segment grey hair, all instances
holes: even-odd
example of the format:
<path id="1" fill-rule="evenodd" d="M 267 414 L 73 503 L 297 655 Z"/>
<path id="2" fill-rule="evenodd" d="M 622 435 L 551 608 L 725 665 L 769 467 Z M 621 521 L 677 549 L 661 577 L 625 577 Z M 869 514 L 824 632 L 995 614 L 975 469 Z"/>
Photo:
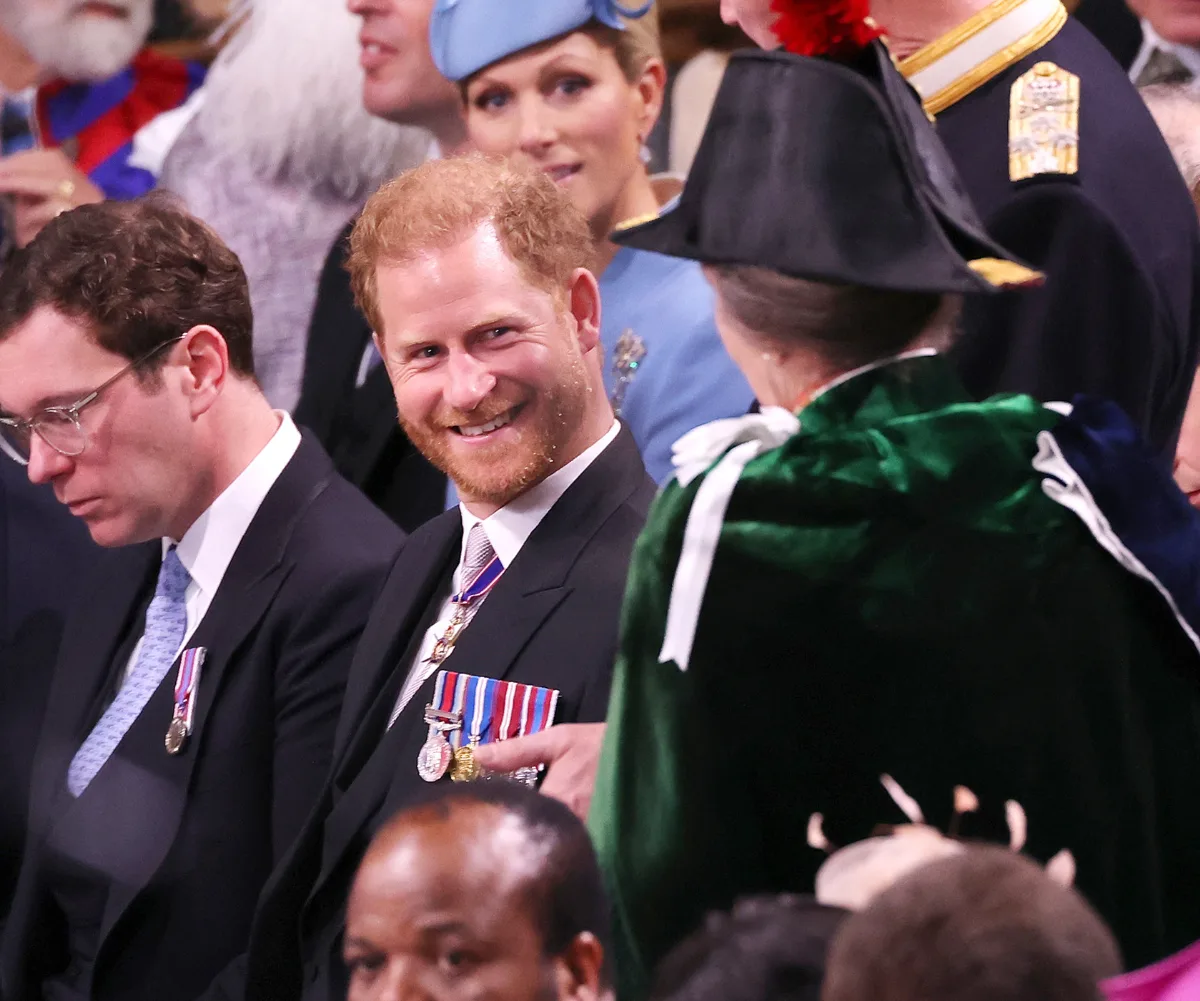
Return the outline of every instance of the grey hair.
<path id="1" fill-rule="evenodd" d="M 1200 205 L 1200 96 L 1186 84 L 1154 84 L 1141 88 L 1140 93 L 1156 121 L 1195 201 Z"/>
<path id="2" fill-rule="evenodd" d="M 726 309 L 744 328 L 771 344 L 781 347 L 804 347 L 817 352 L 830 366 L 847 370 L 899 353 L 920 339 L 923 345 L 943 349 L 953 340 L 961 307 L 961 297 L 934 293 L 895 291 L 826 283 L 791 277 L 764 268 L 740 266 L 709 266 L 705 270 Z"/>

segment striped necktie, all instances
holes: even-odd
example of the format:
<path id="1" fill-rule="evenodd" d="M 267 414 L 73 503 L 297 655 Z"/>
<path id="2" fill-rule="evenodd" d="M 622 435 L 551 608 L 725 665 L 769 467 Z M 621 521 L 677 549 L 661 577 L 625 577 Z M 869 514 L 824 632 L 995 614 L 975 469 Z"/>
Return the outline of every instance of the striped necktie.
<path id="1" fill-rule="evenodd" d="M 75 755 L 69 767 L 67 782 L 70 793 L 79 797 L 111 755 L 168 673 L 182 645 L 186 630 L 186 613 L 185 596 L 190 577 L 172 545 L 162 563 L 154 596 L 147 609 L 145 626 L 136 662 L 115 698 Z"/>
<path id="2" fill-rule="evenodd" d="M 459 576 L 459 586 L 464 589 L 469 586 L 492 561 L 497 556 L 481 522 L 477 522 L 469 531 Z M 404 708 L 439 665 L 423 662 L 417 665 L 408 678 L 394 707 L 388 722 L 389 730 Z M 486 595 L 462 607 L 457 613 L 463 617 L 462 628 L 473 618 Z"/>

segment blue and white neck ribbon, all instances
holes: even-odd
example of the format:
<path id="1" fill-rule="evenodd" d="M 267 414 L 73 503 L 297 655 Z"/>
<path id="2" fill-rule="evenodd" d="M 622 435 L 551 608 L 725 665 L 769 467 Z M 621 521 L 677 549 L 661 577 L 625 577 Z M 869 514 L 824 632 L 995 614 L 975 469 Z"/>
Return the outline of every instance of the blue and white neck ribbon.
<path id="1" fill-rule="evenodd" d="M 685 487 L 712 467 L 697 491 L 686 524 L 682 548 L 673 583 L 659 663 L 674 662 L 682 672 L 688 668 L 700 612 L 727 508 L 745 466 L 758 456 L 783 444 L 800 430 L 800 420 L 788 410 L 779 407 L 767 407 L 761 413 L 719 420 L 702 426 L 681 437 L 673 446 L 673 459 L 679 484 Z"/>
<path id="2" fill-rule="evenodd" d="M 460 592 L 452 596 L 451 600 L 453 604 L 469 606 L 484 597 L 498 581 L 503 573 L 505 568 L 499 556 L 495 556 Z"/>

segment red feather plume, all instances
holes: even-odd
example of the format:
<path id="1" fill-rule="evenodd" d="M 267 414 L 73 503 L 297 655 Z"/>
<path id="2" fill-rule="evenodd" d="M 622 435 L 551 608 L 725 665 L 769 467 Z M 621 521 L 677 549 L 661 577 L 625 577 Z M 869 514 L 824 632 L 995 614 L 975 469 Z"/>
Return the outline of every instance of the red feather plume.
<path id="1" fill-rule="evenodd" d="M 882 35 L 882 31 L 869 16 L 870 0 L 771 0 L 771 10 L 778 15 L 772 26 L 774 33 L 786 51 L 803 56 L 851 57 Z"/>

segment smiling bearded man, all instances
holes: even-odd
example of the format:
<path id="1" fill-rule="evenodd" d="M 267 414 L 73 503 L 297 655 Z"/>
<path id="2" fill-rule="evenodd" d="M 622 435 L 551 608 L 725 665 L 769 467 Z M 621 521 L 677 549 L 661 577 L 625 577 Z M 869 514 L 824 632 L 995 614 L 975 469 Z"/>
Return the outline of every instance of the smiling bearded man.
<path id="1" fill-rule="evenodd" d="M 604 719 L 616 646 L 619 611 L 631 549 L 654 493 L 630 432 L 615 420 L 604 389 L 598 347 L 600 306 L 588 223 L 550 178 L 477 156 L 428 162 L 385 186 L 368 201 L 351 239 L 350 274 L 359 303 L 372 324 L 403 424 L 419 448 L 453 478 L 462 504 L 419 528 L 403 548 L 374 607 L 351 668 L 329 788 L 284 864 L 274 872 L 259 902 L 244 982 L 224 983 L 210 998 L 345 999 L 348 977 L 341 954 L 345 904 L 355 867 L 383 819 L 413 801 L 426 782 L 474 778 L 473 747 L 551 725 Z"/>
<path id="2" fill-rule="evenodd" d="M 8 226 L 18 247 L 26 245 L 49 220 L 67 210 L 107 198 L 132 199 L 154 188 L 157 174 L 134 152 L 141 135 L 164 114 L 182 105 L 201 84 L 205 70 L 199 64 L 177 60 L 143 48 L 153 22 L 153 0 L 0 0 L 0 26 L 22 45 L 42 69 L 36 90 L 20 96 L 29 120 L 33 148 L 0 149 L 0 193 L 11 197 Z"/>

